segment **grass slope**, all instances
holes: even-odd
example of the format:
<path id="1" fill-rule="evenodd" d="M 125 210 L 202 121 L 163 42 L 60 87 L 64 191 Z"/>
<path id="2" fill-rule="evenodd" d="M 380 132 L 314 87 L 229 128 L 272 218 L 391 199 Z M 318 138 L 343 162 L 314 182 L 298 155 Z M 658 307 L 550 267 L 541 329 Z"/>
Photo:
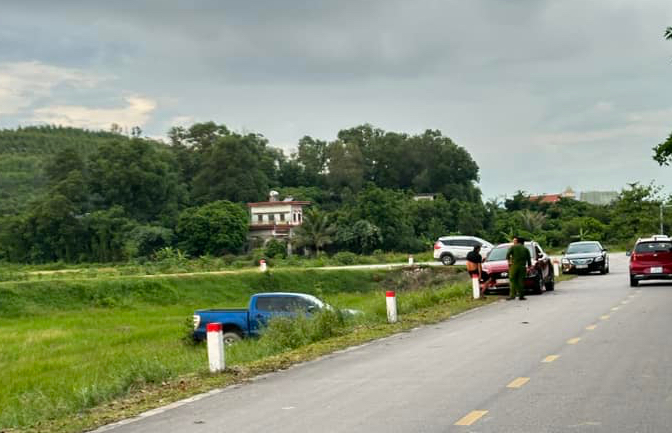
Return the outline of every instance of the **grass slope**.
<path id="1" fill-rule="evenodd" d="M 0 394 L 0 430 L 11 428 L 24 430 L 77 431 L 214 386 L 230 383 L 260 371 L 268 371 L 342 347 L 403 329 L 407 326 L 447 317 L 451 311 L 445 304 L 455 305 L 454 312 L 479 304 L 469 300 L 467 286 L 463 283 L 464 275 L 459 267 L 438 269 L 381 271 L 339 271 L 281 270 L 264 274 L 251 272 L 218 276 L 202 276 L 175 278 L 37 282 L 5 283 L 0 288 L 0 379 L 4 392 Z M 206 307 L 243 307 L 252 293 L 277 290 L 298 291 L 316 294 L 336 306 L 363 309 L 365 317 L 352 321 L 327 316 L 310 323 L 272 325 L 268 337 L 245 342 L 227 351 L 227 361 L 234 370 L 219 378 L 208 374 L 205 347 L 185 343 L 193 310 Z M 399 310 L 405 323 L 391 327 L 385 324 L 384 290 L 399 290 Z M 156 396 L 138 403 L 137 395 Z M 118 400 L 135 402 L 114 405 Z"/>

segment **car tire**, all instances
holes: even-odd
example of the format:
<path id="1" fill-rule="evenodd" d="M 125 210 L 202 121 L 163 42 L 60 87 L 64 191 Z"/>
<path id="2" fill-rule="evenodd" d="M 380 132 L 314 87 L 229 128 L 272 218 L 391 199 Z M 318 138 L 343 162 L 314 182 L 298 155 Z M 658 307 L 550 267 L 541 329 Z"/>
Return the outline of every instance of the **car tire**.
<path id="1" fill-rule="evenodd" d="M 602 266 L 600 270 L 600 274 L 604 275 L 608 273 L 608 269 L 606 265 Z"/>
<path id="2" fill-rule="evenodd" d="M 545 285 L 546 292 L 547 291 L 554 291 L 554 287 L 555 283 L 554 279 L 550 279 L 552 280 L 546 282 Z"/>
<path id="3" fill-rule="evenodd" d="M 630 287 L 637 287 L 639 285 L 639 281 L 637 280 L 631 276 L 630 277 Z"/>
<path id="4" fill-rule="evenodd" d="M 225 345 L 231 345 L 238 342 L 242 340 L 242 336 L 237 332 L 233 331 L 231 331 L 223 333 L 222 338 Z"/>
<path id="5" fill-rule="evenodd" d="M 542 294 L 544 287 L 544 283 L 543 278 L 540 274 L 536 279 L 535 284 L 534 294 Z"/>
<path id="6" fill-rule="evenodd" d="M 447 266 L 452 265 L 455 263 L 455 259 L 453 255 L 448 253 L 441 256 L 441 262 L 445 265 Z"/>

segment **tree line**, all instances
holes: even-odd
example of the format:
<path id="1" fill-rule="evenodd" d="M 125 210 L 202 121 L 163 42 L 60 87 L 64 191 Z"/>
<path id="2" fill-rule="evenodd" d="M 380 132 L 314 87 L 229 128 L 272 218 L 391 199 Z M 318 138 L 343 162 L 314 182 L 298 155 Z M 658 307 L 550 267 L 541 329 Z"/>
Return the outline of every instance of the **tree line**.
<path id="1" fill-rule="evenodd" d="M 311 251 L 370 253 L 379 250 L 413 252 L 427 250 L 439 236 L 458 233 L 478 235 L 494 242 L 507 240 L 514 233 L 530 236 L 549 246 L 560 246 L 572 240 L 592 238 L 609 243 L 628 243 L 639 234 L 656 232 L 658 205 L 663 202 L 656 187 L 634 184 L 623 190 L 617 201 L 606 207 L 566 199 L 550 204 L 532 201 L 522 190 L 503 202 L 483 201 L 478 187 L 479 167 L 468 152 L 438 131 L 429 130 L 417 135 L 385 131 L 366 124 L 342 130 L 329 142 L 308 136 L 300 138 L 295 152 L 289 155 L 271 145 L 262 134 L 234 132 L 222 124 L 207 122 L 170 130 L 168 143 L 142 138 L 138 128 L 129 138 L 118 131 L 96 132 L 57 127 L 34 127 L 0 131 L 0 166 L 5 169 L 0 176 L 0 260 L 29 263 L 64 262 L 113 262 L 150 257 L 164 247 L 177 248 L 192 257 L 242 253 L 249 249 L 247 202 L 266 200 L 269 190 L 276 189 L 284 196 L 313 202 L 294 243 Z M 436 200 L 413 200 L 417 193 L 432 193 Z M 32 182 L 15 181 L 31 176 Z M 284 250 L 274 242 L 269 248 Z"/>

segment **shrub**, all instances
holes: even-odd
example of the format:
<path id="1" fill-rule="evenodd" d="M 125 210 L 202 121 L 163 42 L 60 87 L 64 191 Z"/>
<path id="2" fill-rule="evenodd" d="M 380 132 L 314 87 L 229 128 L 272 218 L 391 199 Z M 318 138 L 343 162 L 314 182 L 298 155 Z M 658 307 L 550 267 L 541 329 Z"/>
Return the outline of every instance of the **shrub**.
<path id="1" fill-rule="evenodd" d="M 342 334 L 345 330 L 345 320 L 342 314 L 338 311 L 326 310 L 322 310 L 310 317 L 300 314 L 293 318 L 285 317 L 281 317 L 273 318 L 263 333 L 259 343 L 268 346 L 274 351 L 282 351 L 297 348 L 311 343 Z"/>
<path id="2" fill-rule="evenodd" d="M 270 258 L 285 258 L 287 249 L 286 243 L 275 239 L 270 239 L 267 243 L 264 251 L 266 256 Z"/>
<path id="3" fill-rule="evenodd" d="M 343 251 L 345 252 L 340 252 L 336 254 L 333 256 L 333 260 L 337 262 L 338 264 L 347 265 L 351 265 L 356 263 L 357 261 L 357 255 L 351 252 Z"/>

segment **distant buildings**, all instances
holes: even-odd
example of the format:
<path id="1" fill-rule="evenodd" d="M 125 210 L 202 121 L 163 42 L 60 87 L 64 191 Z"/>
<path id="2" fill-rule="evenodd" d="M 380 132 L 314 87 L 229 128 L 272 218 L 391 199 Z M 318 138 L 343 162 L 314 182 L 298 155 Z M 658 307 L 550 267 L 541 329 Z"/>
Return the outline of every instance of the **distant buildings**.
<path id="1" fill-rule="evenodd" d="M 580 193 L 578 200 L 595 205 L 607 205 L 609 204 L 618 198 L 619 193 L 615 191 L 586 191 Z M 561 198 L 577 200 L 576 194 L 571 187 L 567 187 L 564 192 L 556 194 L 551 194 L 533 195 L 529 196 L 529 200 L 534 201 L 538 201 L 542 203 L 557 203 Z"/>
<path id="2" fill-rule="evenodd" d="M 427 200 L 431 201 L 435 200 L 437 194 L 435 193 L 418 193 L 414 195 L 413 199 L 416 201 Z"/>
<path id="3" fill-rule="evenodd" d="M 264 244 L 271 239 L 276 239 L 289 241 L 293 235 L 294 230 L 303 223 L 303 207 L 311 204 L 309 201 L 295 201 L 290 196 L 281 201 L 279 199 L 279 194 L 275 191 L 271 191 L 268 202 L 255 202 L 247 204 L 250 214 L 250 224 L 248 237 L 251 243 L 256 244 Z"/>
<path id="4" fill-rule="evenodd" d="M 571 187 L 567 187 L 565 191 L 561 193 L 557 194 L 551 194 L 533 195 L 529 197 L 529 200 L 534 201 L 538 201 L 542 203 L 554 203 L 560 201 L 561 198 L 572 199 L 576 199 L 576 195 Z"/>
<path id="5" fill-rule="evenodd" d="M 615 191 L 586 191 L 580 193 L 580 201 L 581 201 L 596 205 L 608 205 L 619 197 L 619 193 Z"/>

